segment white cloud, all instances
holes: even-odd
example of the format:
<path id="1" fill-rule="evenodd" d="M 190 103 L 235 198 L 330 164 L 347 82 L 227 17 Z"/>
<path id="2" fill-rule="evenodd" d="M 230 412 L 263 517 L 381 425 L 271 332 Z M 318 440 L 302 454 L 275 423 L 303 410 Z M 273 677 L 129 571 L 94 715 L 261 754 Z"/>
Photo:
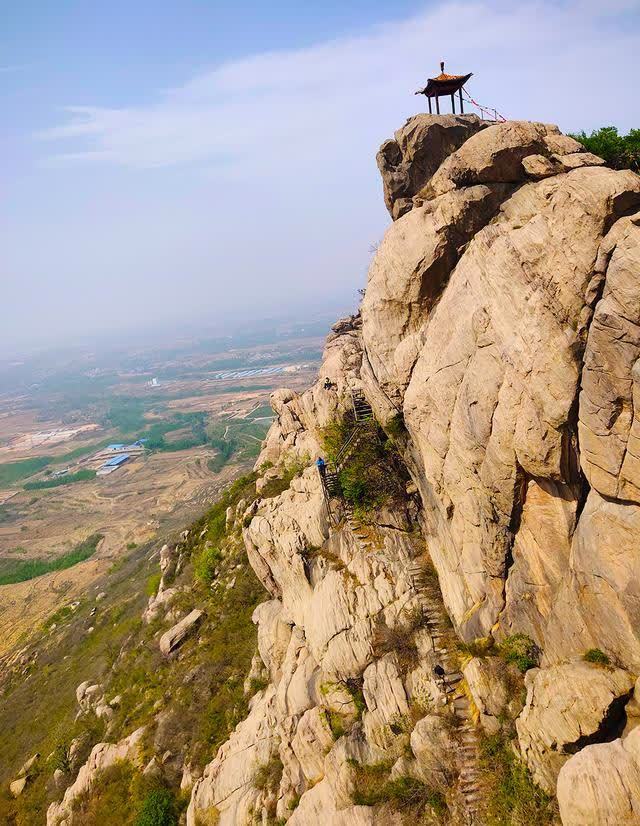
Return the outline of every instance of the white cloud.
<path id="1" fill-rule="evenodd" d="M 435 72 L 443 55 L 451 71 L 476 73 L 468 86 L 473 96 L 512 117 L 559 121 L 565 128 L 591 127 L 601 123 L 631 121 L 639 115 L 634 89 L 640 40 L 637 27 L 608 26 L 603 37 L 604 13 L 595 3 L 534 2 L 446 2 L 411 19 L 378 26 L 357 37 L 342 38 L 303 49 L 259 54 L 218 66 L 161 95 L 155 101 L 125 108 L 69 107 L 67 121 L 42 133 L 41 138 L 80 142 L 80 148 L 62 154 L 67 160 L 101 161 L 139 168 L 198 162 L 220 166 L 271 161 L 274 153 L 304 150 L 310 163 L 327 144 L 368 144 L 372 135 L 378 136 L 398 125 L 398 119 L 423 107 L 425 101 L 410 94 Z M 616 9 L 630 10 L 639 3 L 620 0 Z M 610 78 L 615 77 L 620 89 L 612 89 Z"/>
<path id="2" fill-rule="evenodd" d="M 12 208 L 4 217 L 5 323 L 0 336 L 60 335 L 60 330 L 135 325 L 143 314 L 145 323 L 209 317 L 213 322 L 230 312 L 251 317 L 291 310 L 294 304 L 315 307 L 337 297 L 349 304 L 364 281 L 370 248 L 388 223 L 374 156 L 379 145 L 412 114 L 425 108 L 425 99 L 412 95 L 445 59 L 450 72 L 475 72 L 468 90 L 478 100 L 514 117 L 557 122 L 563 129 L 591 128 L 612 122 L 624 129 L 640 125 L 636 84 L 639 47 L 638 0 L 615 0 L 616 16 L 596 0 L 463 0 L 431 6 L 412 18 L 363 29 L 359 36 L 342 37 L 307 48 L 253 55 L 213 67 L 167 89 L 139 94 L 139 104 L 107 108 L 72 99 L 57 124 L 39 135 L 37 165 L 18 169 L 13 181 Z M 124 296 L 116 314 L 88 311 Z"/>

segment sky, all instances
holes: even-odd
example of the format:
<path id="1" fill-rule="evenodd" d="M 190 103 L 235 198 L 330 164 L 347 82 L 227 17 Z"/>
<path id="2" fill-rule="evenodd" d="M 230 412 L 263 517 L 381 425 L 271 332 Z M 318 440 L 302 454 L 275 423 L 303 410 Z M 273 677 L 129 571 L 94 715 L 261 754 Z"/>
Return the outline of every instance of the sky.
<path id="1" fill-rule="evenodd" d="M 132 329 L 162 331 L 277 316 L 355 305 L 374 248 L 389 224 L 375 161 L 376 148 L 412 115 L 425 109 L 425 99 L 412 93 L 438 72 L 440 59 L 452 73 L 475 73 L 466 88 L 474 98 L 511 118 L 557 122 L 564 132 L 615 124 L 623 131 L 640 126 L 640 0 L 508 0 L 445 0 L 441 2 L 326 0 L 321 3 L 250 0 L 112 0 L 108 3 L 65 0 L 0 0 L 3 21 L 0 30 L 0 171 L 3 199 L 0 217 L 0 346 L 5 353 L 97 335 L 124 336 Z"/>

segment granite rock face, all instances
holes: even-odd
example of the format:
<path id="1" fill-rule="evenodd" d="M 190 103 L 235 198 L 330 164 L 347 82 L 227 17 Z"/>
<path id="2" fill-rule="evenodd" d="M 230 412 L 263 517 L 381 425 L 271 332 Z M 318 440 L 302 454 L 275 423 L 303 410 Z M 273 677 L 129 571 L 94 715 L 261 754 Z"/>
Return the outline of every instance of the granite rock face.
<path id="1" fill-rule="evenodd" d="M 527 700 L 523 711 L 516 723 L 521 748 L 536 782 L 549 793 L 554 792 L 559 771 L 569 756 L 588 744 L 603 741 L 623 731 L 625 718 L 624 707 L 633 692 L 634 679 L 628 672 L 621 669 L 602 669 L 584 662 L 573 662 L 544 669 L 528 671 L 526 680 Z"/>
<path id="2" fill-rule="evenodd" d="M 640 178 L 630 171 L 612 171 L 573 140 L 547 124 L 512 122 L 477 130 L 425 177 L 423 162 L 415 171 L 423 186 L 390 206 L 395 220 L 372 261 L 362 312 L 366 356 L 363 372 L 366 393 L 383 424 L 401 416 L 408 432 L 407 462 L 422 497 L 426 538 L 448 609 L 459 634 L 468 641 L 489 635 L 498 641 L 515 634 L 526 634 L 540 647 L 543 669 L 529 685 L 530 696 L 518 723 L 520 746 L 537 780 L 552 792 L 559 768 L 569 756 L 608 731 L 614 709 L 623 714 L 632 678 L 640 669 L 640 573 L 638 373 L 640 334 Z M 487 669 L 477 664 L 464 669 L 484 726 L 496 728 L 496 710 L 486 703 L 501 696 L 489 689 Z M 565 713 L 532 699 L 547 692 L 570 706 L 578 681 L 584 705 L 576 704 L 572 726 Z M 599 649 L 622 668 L 604 674 L 577 660 L 590 649 Z M 391 184 L 381 164 L 388 207 Z"/>
<path id="3" fill-rule="evenodd" d="M 640 424 L 637 419 L 640 333 L 640 177 L 630 171 L 613 171 L 552 125 L 526 122 L 484 123 L 473 117 L 417 115 L 383 145 L 377 158 L 392 223 L 374 257 L 360 313 L 338 322 L 328 339 L 318 382 L 302 395 L 279 389 L 271 398 L 276 417 L 255 468 L 271 461 L 274 477 L 293 460 L 307 466 L 278 497 L 257 499 L 243 515 L 243 537 L 251 565 L 271 597 L 255 611 L 259 658 L 251 667 L 269 676 L 269 685 L 250 700 L 250 712 L 195 783 L 187 819 L 190 826 L 210 815 L 224 826 L 270 817 L 308 826 L 407 822 L 383 806 L 363 806 L 357 791 L 361 767 L 384 764 L 393 779 L 411 778 L 441 791 L 461 823 L 455 790 L 475 775 L 455 755 L 473 753 L 473 733 L 456 740 L 441 713 L 448 698 L 435 674 L 448 633 L 468 644 L 459 679 L 474 720 L 489 734 L 505 734 L 505 721 L 515 721 L 517 749 L 536 783 L 558 799 L 564 826 L 639 822 L 638 703 L 632 691 L 640 666 Z M 363 391 L 380 423 L 393 438 L 411 477 L 406 502 L 377 513 L 365 530 L 346 510 L 330 521 L 313 458 L 322 452 L 322 429 L 349 409 L 351 390 Z M 454 629 L 434 635 L 423 626 L 426 588 L 413 575 L 425 559 Z M 516 665 L 504 663 L 502 645 L 512 638 L 534 642 L 539 667 L 528 671 L 524 683 Z M 379 639 L 401 640 L 409 617 L 413 621 L 411 666 Z M 256 779 L 274 760 L 281 768 L 276 788 L 262 789 Z"/>
<path id="4" fill-rule="evenodd" d="M 394 221 L 412 208 L 412 198 L 419 192 L 445 159 L 471 136 L 484 127 L 483 122 L 475 115 L 447 115 L 433 116 L 424 114 L 410 117 L 405 125 L 395 133 L 394 138 L 383 142 L 377 156 L 377 162 L 383 181 L 385 203 Z"/>
<path id="5" fill-rule="evenodd" d="M 569 759 L 560 770 L 557 789 L 559 807 L 564 826 L 583 826 L 588 823 L 592 826 L 637 826 L 640 822 L 640 729 L 636 729 L 626 739 L 617 739 L 612 742 L 588 746 Z"/>

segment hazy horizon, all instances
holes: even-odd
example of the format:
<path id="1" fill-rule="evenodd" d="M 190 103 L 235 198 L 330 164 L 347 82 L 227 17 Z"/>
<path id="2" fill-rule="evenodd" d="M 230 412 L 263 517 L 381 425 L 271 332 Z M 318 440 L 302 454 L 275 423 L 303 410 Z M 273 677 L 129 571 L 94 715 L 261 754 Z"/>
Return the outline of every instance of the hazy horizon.
<path id="1" fill-rule="evenodd" d="M 616 0 L 603 9 L 595 2 L 397 2 L 392 13 L 381 1 L 341 4 L 331 0 L 320 8 L 301 8 L 294 3 L 241 0 L 229 7 L 188 1 L 180 4 L 74 4 L 74 8 L 29 1 L 6 5 L 0 85 L 4 98 L 3 165 L 6 204 L 2 219 L 2 346 L 5 353 L 83 339 L 188 326 L 287 315 L 300 311 L 354 305 L 375 244 L 389 224 L 374 156 L 380 143 L 425 104 L 413 94 L 445 59 L 448 71 L 475 73 L 467 88 L 473 97 L 510 117 L 555 122 L 566 132 L 614 124 L 623 131 L 640 126 L 640 105 L 634 90 L 640 46 L 640 0 Z"/>

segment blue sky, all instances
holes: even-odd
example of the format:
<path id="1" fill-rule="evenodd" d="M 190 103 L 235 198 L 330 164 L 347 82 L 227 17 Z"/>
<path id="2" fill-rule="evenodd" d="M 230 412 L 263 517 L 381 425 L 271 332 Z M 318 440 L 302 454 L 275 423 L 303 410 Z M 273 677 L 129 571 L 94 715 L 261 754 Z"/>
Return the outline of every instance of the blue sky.
<path id="1" fill-rule="evenodd" d="M 445 58 L 451 71 L 476 73 L 468 88 L 473 96 L 515 118 L 554 121 L 567 131 L 614 123 L 624 130 L 640 124 L 640 106 L 635 88 L 640 66 L 640 0 L 561 2 L 363 2 L 338 3 L 238 2 L 11 2 L 3 0 L 0 76 L 3 112 L 0 161 L 5 199 L 0 222 L 2 296 L 5 322 L 0 333 L 4 350 L 103 331 L 115 333 L 135 325 L 176 325 L 223 319 L 350 303 L 365 279 L 370 250 L 388 225 L 375 160 L 377 146 L 425 103 L 412 94 Z"/>

